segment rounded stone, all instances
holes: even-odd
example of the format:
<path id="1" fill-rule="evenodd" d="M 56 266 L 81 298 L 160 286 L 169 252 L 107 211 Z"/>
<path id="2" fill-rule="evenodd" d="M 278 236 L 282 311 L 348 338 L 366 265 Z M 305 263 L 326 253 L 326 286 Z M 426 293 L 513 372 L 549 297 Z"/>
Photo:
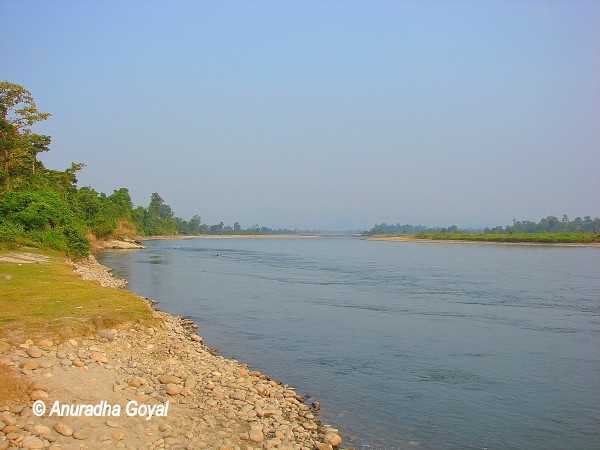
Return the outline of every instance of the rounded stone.
<path id="1" fill-rule="evenodd" d="M 258 443 L 258 442 L 262 442 L 264 438 L 264 436 L 262 432 L 258 430 L 250 430 L 249 433 L 249 439 L 250 441 Z"/>
<path id="2" fill-rule="evenodd" d="M 52 430 L 48 427 L 44 425 L 40 424 L 36 424 L 35 426 L 34 424 L 34 428 L 37 433 L 41 435 L 50 434 Z"/>
<path id="3" fill-rule="evenodd" d="M 112 341 L 115 339 L 115 335 L 111 332 L 106 330 L 100 330 L 96 333 L 102 338 L 104 338 L 110 341 Z"/>
<path id="4" fill-rule="evenodd" d="M 193 389 L 196 385 L 196 379 L 192 374 L 185 379 L 184 386 L 189 389 Z"/>
<path id="5" fill-rule="evenodd" d="M 171 375 L 164 375 L 159 378 L 159 381 L 163 384 L 181 384 L 182 380 L 180 377 L 178 377 Z"/>
<path id="6" fill-rule="evenodd" d="M 24 439 L 21 443 L 22 448 L 27 449 L 41 449 L 45 446 L 44 445 L 43 441 L 36 437 L 30 436 Z"/>
<path id="7" fill-rule="evenodd" d="M 49 348 L 53 346 L 54 345 L 53 341 L 49 340 L 40 340 L 38 343 L 38 344 L 40 347 Z"/>
<path id="8" fill-rule="evenodd" d="M 73 435 L 73 431 L 70 427 L 65 424 L 61 422 L 58 422 L 54 427 L 55 431 L 64 436 L 71 436 Z"/>
<path id="9" fill-rule="evenodd" d="M 32 392 L 30 396 L 33 401 L 44 399 L 48 398 L 49 397 L 48 393 L 42 390 L 36 390 Z"/>
<path id="10" fill-rule="evenodd" d="M 178 395 L 181 393 L 182 389 L 180 386 L 172 383 L 168 383 L 170 384 L 167 384 L 165 390 L 168 395 Z"/>
<path id="11" fill-rule="evenodd" d="M 316 445 L 317 450 L 331 450 L 334 448 L 330 445 L 325 443 L 320 443 Z"/>
<path id="12" fill-rule="evenodd" d="M 83 431 L 77 430 L 75 431 L 74 431 L 72 436 L 74 439 L 83 440 L 87 439 L 91 436 L 89 434 Z"/>
<path id="13" fill-rule="evenodd" d="M 17 432 L 10 432 L 5 435 L 6 439 L 11 440 L 11 441 L 14 440 L 19 439 L 17 438 L 21 437 L 21 434 Z"/>
<path id="14" fill-rule="evenodd" d="M 42 356 L 43 354 L 41 350 L 36 346 L 32 345 L 26 351 L 27 354 L 32 358 L 38 358 Z"/>
<path id="15" fill-rule="evenodd" d="M 106 356 L 99 352 L 92 352 L 90 355 L 90 359 L 91 359 L 98 362 L 104 363 L 108 363 L 108 359 Z"/>
<path id="16" fill-rule="evenodd" d="M 337 433 L 331 432 L 327 432 L 325 435 L 324 439 L 324 443 L 331 445 L 333 447 L 337 447 L 342 443 L 342 439 L 341 438 Z"/>
<path id="17" fill-rule="evenodd" d="M 39 364 L 37 362 L 29 360 L 25 361 L 24 361 L 22 365 L 21 364 L 22 369 L 27 370 L 33 370 L 38 368 L 39 366 Z"/>

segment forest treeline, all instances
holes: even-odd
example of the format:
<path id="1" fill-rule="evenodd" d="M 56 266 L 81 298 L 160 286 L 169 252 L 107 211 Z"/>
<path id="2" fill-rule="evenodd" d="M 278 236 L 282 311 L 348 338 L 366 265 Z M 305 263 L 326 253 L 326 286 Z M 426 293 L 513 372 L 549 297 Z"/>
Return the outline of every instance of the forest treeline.
<path id="1" fill-rule="evenodd" d="M 274 230 L 256 225 L 245 230 L 236 222 L 231 226 L 202 224 L 199 215 L 187 220 L 176 217 L 170 206 L 157 193 L 153 193 L 147 207 L 134 206 L 127 188 L 120 188 L 109 195 L 99 192 L 90 187 L 77 187 L 77 174 L 85 165 L 80 163 L 74 163 L 62 172 L 46 168 L 37 156 L 41 153 L 48 151 L 51 140 L 50 136 L 35 133 L 32 129 L 33 125 L 48 118 L 50 114 L 39 111 L 30 92 L 20 85 L 4 81 L 0 85 L 0 245 L 43 245 L 63 251 L 74 256 L 85 256 L 90 250 L 90 239 L 102 239 L 110 236 L 125 237 L 186 234 L 271 234 L 296 232 L 291 230 Z"/>
<path id="2" fill-rule="evenodd" d="M 366 235 L 399 234 L 399 235 L 410 234 L 454 234 L 458 233 L 465 234 L 520 234 L 543 233 L 600 233 L 600 218 L 592 219 L 590 216 L 580 217 L 571 220 L 564 214 L 560 220 L 554 216 L 550 216 L 543 218 L 538 222 L 530 221 L 517 221 L 515 218 L 512 225 L 503 226 L 489 227 L 482 229 L 462 229 L 454 225 L 446 228 L 438 227 L 431 228 L 423 225 L 395 224 L 389 225 L 385 223 L 375 225 L 369 230 L 362 233 Z"/>
<path id="3" fill-rule="evenodd" d="M 20 85 L 4 81 L 0 85 L 0 246 L 39 245 L 54 248 L 75 256 L 88 254 L 91 248 L 90 240 L 111 237 L 128 237 L 162 235 L 233 234 L 295 234 L 298 230 L 272 229 L 255 225 L 244 230 L 237 222 L 232 225 L 221 223 L 213 225 L 203 224 L 198 214 L 187 220 L 176 217 L 172 209 L 158 193 L 153 193 L 147 207 L 134 206 L 128 188 L 121 188 L 108 195 L 87 186 L 78 188 L 77 174 L 85 164 L 73 163 L 63 171 L 47 169 L 37 156 L 49 150 L 51 137 L 36 133 L 31 129 L 35 124 L 48 118 L 50 114 L 39 111 L 30 92 Z M 413 234 L 424 236 L 436 233 L 444 236 L 459 233 L 494 235 L 521 235 L 533 233 L 600 233 L 600 219 L 587 217 L 570 220 L 565 216 L 560 220 L 552 215 L 537 222 L 515 220 L 511 226 L 488 228 L 481 230 L 461 230 L 455 226 L 444 228 L 430 228 L 420 225 L 376 225 L 364 234 Z"/>

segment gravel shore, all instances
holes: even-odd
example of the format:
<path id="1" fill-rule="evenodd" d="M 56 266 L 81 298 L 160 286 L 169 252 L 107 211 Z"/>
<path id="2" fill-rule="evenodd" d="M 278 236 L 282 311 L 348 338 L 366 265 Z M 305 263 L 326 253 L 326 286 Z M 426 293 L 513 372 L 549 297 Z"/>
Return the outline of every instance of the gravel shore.
<path id="1" fill-rule="evenodd" d="M 138 449 L 197 449 L 244 450 L 268 448 L 293 449 L 334 449 L 342 443 L 338 431 L 321 423 L 315 413 L 291 387 L 272 380 L 267 376 L 236 361 L 223 358 L 204 345 L 189 321 L 158 311 L 153 312 L 161 321 L 153 327 L 140 323 L 121 329 L 100 330 L 93 336 L 34 341 L 27 340 L 16 347 L 0 340 L 0 363 L 11 367 L 24 381 L 21 387 L 28 401 L 0 406 L 0 450 L 12 448 L 89 449 L 115 448 Z M 108 269 L 91 258 L 73 266 L 83 278 L 96 280 L 105 286 L 123 287 L 126 283 L 113 277 Z M 39 415 L 42 404 L 46 411 Z"/>

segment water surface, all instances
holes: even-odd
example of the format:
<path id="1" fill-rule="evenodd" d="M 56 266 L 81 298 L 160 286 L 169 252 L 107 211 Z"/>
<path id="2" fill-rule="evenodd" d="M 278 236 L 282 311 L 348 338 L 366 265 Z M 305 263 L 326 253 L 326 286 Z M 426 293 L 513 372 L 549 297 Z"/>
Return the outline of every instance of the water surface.
<path id="1" fill-rule="evenodd" d="M 600 249 L 578 248 L 366 241 L 354 238 L 325 238 L 321 239 L 202 239 L 147 242 L 145 250 L 105 253 L 98 259 L 114 269 L 115 275 L 128 279 L 133 292 L 159 300 L 159 309 L 193 318 L 207 345 L 291 385 L 322 404 L 321 419 L 340 428 L 347 446 L 383 449 L 426 448 L 592 449 L 600 443 Z"/>

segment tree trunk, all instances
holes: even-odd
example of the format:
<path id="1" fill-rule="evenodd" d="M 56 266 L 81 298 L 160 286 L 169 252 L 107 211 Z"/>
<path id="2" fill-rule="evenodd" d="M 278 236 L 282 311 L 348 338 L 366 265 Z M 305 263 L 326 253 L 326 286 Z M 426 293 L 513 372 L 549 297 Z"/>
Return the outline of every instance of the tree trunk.
<path id="1" fill-rule="evenodd" d="M 4 164 L 5 178 L 4 185 L 5 183 L 5 188 L 8 192 L 9 184 L 9 156 L 8 151 L 6 148 L 4 151 Z"/>

